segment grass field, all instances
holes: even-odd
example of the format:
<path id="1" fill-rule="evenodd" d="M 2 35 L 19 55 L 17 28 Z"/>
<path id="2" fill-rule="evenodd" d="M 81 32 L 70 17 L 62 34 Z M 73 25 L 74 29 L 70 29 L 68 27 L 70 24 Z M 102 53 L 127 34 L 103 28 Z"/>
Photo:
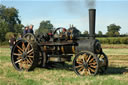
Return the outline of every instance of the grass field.
<path id="1" fill-rule="evenodd" d="M 29 72 L 19 72 L 13 68 L 12 63 L 11 65 L 10 54 L 10 48 L 0 47 L 0 85 L 128 85 L 128 46 L 126 45 L 102 45 L 104 52 L 108 55 L 109 63 L 109 67 L 106 73 L 102 75 L 90 76 L 83 77 L 77 76 L 74 72 L 71 67 L 71 62 L 66 64 L 64 65 L 66 66 L 61 65 L 61 64 L 56 66 L 56 67 L 51 69 L 37 68 L 33 71 Z"/>

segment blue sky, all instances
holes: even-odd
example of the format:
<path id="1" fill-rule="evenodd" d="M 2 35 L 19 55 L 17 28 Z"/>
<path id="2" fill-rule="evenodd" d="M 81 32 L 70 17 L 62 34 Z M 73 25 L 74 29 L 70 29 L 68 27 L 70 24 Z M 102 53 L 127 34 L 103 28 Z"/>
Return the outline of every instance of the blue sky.
<path id="1" fill-rule="evenodd" d="M 52 24 L 53 24 L 55 28 L 60 27 L 64 27 L 68 28 L 69 26 L 69 24 L 73 24 L 81 31 L 89 30 L 88 12 L 88 8 L 86 2 L 83 0 L 0 0 L 0 3 L 8 7 L 14 7 L 19 10 L 19 14 L 21 21 L 22 19 L 22 24 L 26 25 L 33 24 L 34 24 L 34 29 L 36 29 L 38 28 L 41 21 L 44 20 L 50 20 Z M 120 31 L 120 33 L 128 33 L 128 0 L 96 0 L 96 7 L 95 5 L 96 11 L 96 34 L 98 31 L 102 31 L 104 33 L 108 32 L 107 31 L 107 26 L 113 23 L 121 26 L 122 27 Z"/>

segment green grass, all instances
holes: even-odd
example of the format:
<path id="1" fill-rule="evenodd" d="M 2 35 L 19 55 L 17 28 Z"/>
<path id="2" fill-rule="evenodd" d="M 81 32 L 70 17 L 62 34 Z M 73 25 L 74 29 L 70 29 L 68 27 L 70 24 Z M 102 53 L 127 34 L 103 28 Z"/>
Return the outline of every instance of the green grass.
<path id="1" fill-rule="evenodd" d="M 104 52 L 108 55 L 128 55 L 128 49 L 124 48 L 126 49 L 119 49 L 115 48 L 112 48 L 108 49 L 103 49 Z"/>
<path id="2" fill-rule="evenodd" d="M 70 66 L 71 64 L 71 62 L 66 64 L 65 66 L 61 65 L 58 65 L 62 67 L 58 67 L 50 69 L 41 68 L 37 68 L 33 71 L 27 72 L 23 71 L 19 71 L 15 70 L 11 63 L 10 56 L 10 49 L 8 48 L 0 48 L 0 85 L 127 85 L 128 83 L 128 63 L 123 63 L 124 61 L 128 61 L 127 54 L 128 56 L 128 51 L 125 47 L 125 49 L 120 48 L 116 49 L 113 48 L 109 49 L 103 49 L 106 54 L 108 55 L 109 61 L 109 68 L 105 75 L 88 76 L 82 77 L 76 75 L 72 70 Z"/>

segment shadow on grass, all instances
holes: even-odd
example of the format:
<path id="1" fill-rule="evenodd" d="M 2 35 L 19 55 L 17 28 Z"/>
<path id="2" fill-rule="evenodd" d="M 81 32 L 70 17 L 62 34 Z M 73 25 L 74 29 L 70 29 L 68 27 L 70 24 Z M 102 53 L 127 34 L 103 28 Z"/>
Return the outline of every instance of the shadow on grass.
<path id="1" fill-rule="evenodd" d="M 119 74 L 123 74 L 128 73 L 128 67 L 108 67 L 107 72 L 106 70 L 106 75 Z"/>
<path id="2" fill-rule="evenodd" d="M 62 70 L 73 71 L 73 68 L 71 64 L 63 63 L 53 63 L 51 62 L 47 64 L 45 68 L 46 69 L 51 70 L 55 69 Z M 40 65 L 39 68 L 42 68 Z"/>
<path id="3" fill-rule="evenodd" d="M 52 70 L 54 69 L 61 70 L 73 71 L 73 67 L 72 64 L 62 63 L 49 63 L 45 68 L 45 69 Z M 110 66 L 112 67 L 108 67 L 107 71 L 104 73 L 100 75 L 108 75 L 121 74 L 128 74 L 128 67 L 116 67 L 112 66 L 114 67 Z M 39 68 L 41 68 L 40 66 Z"/>

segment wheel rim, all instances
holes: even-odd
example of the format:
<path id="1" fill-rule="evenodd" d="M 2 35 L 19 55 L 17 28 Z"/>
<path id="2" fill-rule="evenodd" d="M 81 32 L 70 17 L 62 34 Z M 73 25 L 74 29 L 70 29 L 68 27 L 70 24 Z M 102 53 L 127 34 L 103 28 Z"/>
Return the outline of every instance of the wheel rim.
<path id="1" fill-rule="evenodd" d="M 76 73 L 76 74 L 84 76 L 91 75 L 95 75 L 97 73 L 98 69 L 98 60 L 94 54 L 89 52 L 82 52 L 78 54 L 75 58 L 73 64 L 74 64 L 73 67 L 74 65 L 74 70 Z"/>
<path id="2" fill-rule="evenodd" d="M 108 60 L 107 56 L 103 53 L 99 54 L 97 56 L 99 59 L 99 66 L 100 64 L 99 69 L 99 73 L 101 73 L 101 74 L 105 72 L 106 72 L 106 71 L 108 67 Z"/>
<path id="3" fill-rule="evenodd" d="M 34 51 L 32 45 L 30 43 L 23 41 L 18 41 L 14 47 L 12 53 L 12 57 L 11 55 L 12 59 L 11 57 L 12 61 L 12 62 L 14 66 L 17 70 L 27 70 L 31 69 L 32 65 L 33 67 L 34 55 Z"/>

